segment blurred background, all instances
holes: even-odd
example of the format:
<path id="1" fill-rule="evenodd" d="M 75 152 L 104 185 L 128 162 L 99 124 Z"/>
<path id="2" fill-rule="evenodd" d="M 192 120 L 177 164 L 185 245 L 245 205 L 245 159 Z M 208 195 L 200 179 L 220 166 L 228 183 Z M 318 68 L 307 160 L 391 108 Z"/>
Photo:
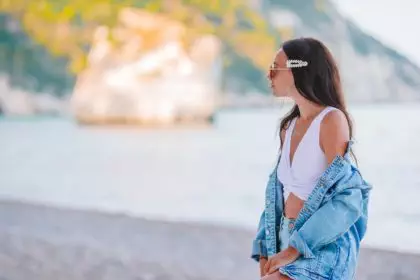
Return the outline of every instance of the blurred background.
<path id="1" fill-rule="evenodd" d="M 420 36 L 418 32 L 420 4 L 416 1 L 284 0 L 23 0 L 0 0 L 0 279 L 239 279 L 258 279 L 259 265 L 250 259 L 252 241 L 264 203 L 265 184 L 277 157 L 279 120 L 291 107 L 290 101 L 272 98 L 265 75 L 277 49 L 283 41 L 301 36 L 312 36 L 324 42 L 332 51 L 339 65 L 349 109 L 355 123 L 355 152 L 365 179 L 373 185 L 368 233 L 364 241 L 356 279 L 420 279 L 420 178 L 420 150 L 417 141 L 420 137 Z"/>

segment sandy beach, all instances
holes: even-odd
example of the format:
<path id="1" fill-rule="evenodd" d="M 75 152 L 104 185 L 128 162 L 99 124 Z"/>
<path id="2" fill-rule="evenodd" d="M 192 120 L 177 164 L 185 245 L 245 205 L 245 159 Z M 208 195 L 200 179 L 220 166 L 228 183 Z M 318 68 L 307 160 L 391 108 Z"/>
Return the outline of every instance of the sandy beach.
<path id="1" fill-rule="evenodd" d="M 23 280 L 32 279 L 55 280 L 110 279 L 145 280 L 164 279 L 168 280 L 199 279 L 258 279 L 258 264 L 249 258 L 251 241 L 254 233 L 243 229 L 222 227 L 207 224 L 155 221 L 118 214 L 108 214 L 92 211 L 80 211 L 2 200 L 0 204 L 0 280 Z M 372 249 L 363 247 L 356 279 L 400 279 L 420 280 L 420 256 Z"/>

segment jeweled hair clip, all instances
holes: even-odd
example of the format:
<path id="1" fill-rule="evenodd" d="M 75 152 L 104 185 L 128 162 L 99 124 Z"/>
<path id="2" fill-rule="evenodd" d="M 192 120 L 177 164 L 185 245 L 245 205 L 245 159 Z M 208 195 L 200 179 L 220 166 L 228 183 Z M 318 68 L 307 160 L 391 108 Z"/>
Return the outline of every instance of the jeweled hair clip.
<path id="1" fill-rule="evenodd" d="M 299 60 L 287 60 L 286 65 L 287 68 L 297 68 L 304 67 L 308 65 L 308 62 L 307 61 Z"/>

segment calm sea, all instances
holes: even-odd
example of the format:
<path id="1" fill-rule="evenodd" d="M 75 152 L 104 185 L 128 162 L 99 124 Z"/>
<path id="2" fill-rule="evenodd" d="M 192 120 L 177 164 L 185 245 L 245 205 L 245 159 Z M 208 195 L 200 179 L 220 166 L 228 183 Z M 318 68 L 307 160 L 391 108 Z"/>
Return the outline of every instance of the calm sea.
<path id="1" fill-rule="evenodd" d="M 0 198 L 9 198 L 81 209 L 97 209 L 102 211 L 121 212 L 136 216 L 173 220 L 188 220 L 233 225 L 254 229 L 263 206 L 265 184 L 276 158 L 278 146 L 277 129 L 279 119 L 285 109 L 224 110 L 218 113 L 213 127 L 205 128 L 149 129 L 130 127 L 80 127 L 69 119 L 52 118 L 18 119 L 4 118 L 0 120 Z M 372 246 L 397 250 L 420 252 L 420 144 L 420 105 L 365 105 L 349 107 L 355 122 L 356 136 L 355 150 L 363 176 L 373 185 L 368 234 L 365 243 Z"/>

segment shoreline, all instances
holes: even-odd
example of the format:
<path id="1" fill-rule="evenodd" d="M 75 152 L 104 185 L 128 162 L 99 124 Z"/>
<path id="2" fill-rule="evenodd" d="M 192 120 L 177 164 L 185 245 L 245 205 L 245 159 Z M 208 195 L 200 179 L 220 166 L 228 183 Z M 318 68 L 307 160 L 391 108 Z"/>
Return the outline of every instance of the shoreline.
<path id="1" fill-rule="evenodd" d="M 118 213 L 114 214 L 91 210 L 75 210 L 18 201 L 0 199 L 0 263 L 1 279 L 13 280 L 18 279 L 70 279 L 74 280 L 83 279 L 166 279 L 170 280 L 193 279 L 258 279 L 258 264 L 250 258 L 251 242 L 254 235 L 252 231 L 235 227 L 220 226 L 202 223 L 161 221 L 134 217 Z M 356 280 L 375 279 L 420 279 L 420 255 L 372 248 L 362 246 Z"/>

